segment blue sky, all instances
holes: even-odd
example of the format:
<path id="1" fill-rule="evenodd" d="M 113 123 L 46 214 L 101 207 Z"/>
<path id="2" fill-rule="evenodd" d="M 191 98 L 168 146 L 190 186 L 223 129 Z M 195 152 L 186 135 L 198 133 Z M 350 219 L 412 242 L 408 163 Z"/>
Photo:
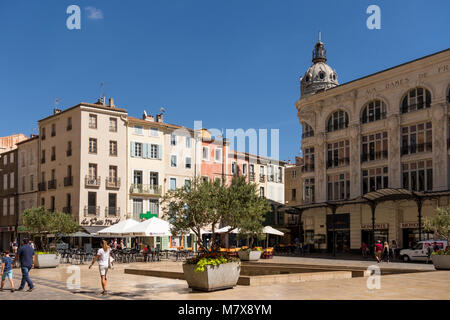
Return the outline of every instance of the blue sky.
<path id="1" fill-rule="evenodd" d="M 448 48 L 450 24 L 450 0 L 420 1 L 343 0 L 339 1 L 263 0 L 155 0 L 148 1 L 98 0 L 72 0 L 24 1 L 0 0 L 0 106 L 2 113 L 0 120 L 0 136 L 21 132 L 27 134 L 36 133 L 37 120 L 51 114 L 55 98 L 61 99 L 60 107 L 66 108 L 82 101 L 93 102 L 98 98 L 100 82 L 104 82 L 104 95 L 114 98 L 116 105 L 127 109 L 130 115 L 140 117 L 144 109 L 154 115 L 163 105 L 166 110 L 165 118 L 167 122 L 193 127 L 194 120 L 201 120 L 206 128 L 276 128 L 280 130 L 280 160 L 293 159 L 299 153 L 301 132 L 294 104 L 299 97 L 299 79 L 311 64 L 311 53 L 320 29 L 327 50 L 328 62 L 337 72 L 342 83 Z M 366 26 L 366 7 L 375 3 L 381 7 L 381 30 L 369 30 Z M 81 30 L 67 30 L 66 25 L 66 9 L 71 3 L 81 7 Z"/>

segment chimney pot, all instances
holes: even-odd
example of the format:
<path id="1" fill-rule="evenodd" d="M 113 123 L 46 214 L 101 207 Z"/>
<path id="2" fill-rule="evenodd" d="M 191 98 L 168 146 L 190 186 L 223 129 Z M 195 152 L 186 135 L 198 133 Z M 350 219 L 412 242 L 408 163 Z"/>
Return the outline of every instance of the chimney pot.
<path id="1" fill-rule="evenodd" d="M 109 101 L 109 107 L 115 107 L 113 98 L 110 98 Z"/>

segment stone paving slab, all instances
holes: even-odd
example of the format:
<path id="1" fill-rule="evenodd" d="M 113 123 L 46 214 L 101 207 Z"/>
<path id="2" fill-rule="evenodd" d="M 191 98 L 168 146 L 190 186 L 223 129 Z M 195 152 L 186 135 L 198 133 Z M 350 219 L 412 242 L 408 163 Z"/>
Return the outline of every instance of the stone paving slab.
<path id="1" fill-rule="evenodd" d="M 182 280 L 151 277 L 125 274 L 124 268 L 147 268 L 173 270 L 180 270 L 182 262 L 156 262 L 152 263 L 138 263 L 117 265 L 108 272 L 108 290 L 111 294 L 105 298 L 100 295 L 101 289 L 98 268 L 88 269 L 87 265 L 80 265 L 81 289 L 76 293 L 71 292 L 66 286 L 66 281 L 70 274 L 66 272 L 69 265 L 61 265 L 56 268 L 48 269 L 33 269 L 30 274 L 37 287 L 34 292 L 0 292 L 0 300 L 28 299 L 57 300 L 101 299 L 110 300 L 117 299 L 174 300 L 192 300 L 203 299 L 236 300 L 244 299 L 259 300 L 273 299 L 277 300 L 342 299 L 348 300 L 363 299 L 443 299 L 450 300 L 450 271 L 437 271 L 389 275 L 381 276 L 381 290 L 369 290 L 366 284 L 367 278 L 359 278 L 263 285 L 255 287 L 247 286 L 237 286 L 233 289 L 209 293 L 195 292 L 188 288 L 186 281 Z M 14 269 L 16 287 L 19 283 L 20 270 Z M 423 267 L 429 270 L 430 266 L 423 263 Z"/>

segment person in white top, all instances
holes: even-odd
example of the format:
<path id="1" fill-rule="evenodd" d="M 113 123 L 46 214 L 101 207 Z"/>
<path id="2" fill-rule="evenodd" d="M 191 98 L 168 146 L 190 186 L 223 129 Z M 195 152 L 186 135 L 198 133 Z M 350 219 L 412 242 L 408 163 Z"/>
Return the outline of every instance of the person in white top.
<path id="1" fill-rule="evenodd" d="M 100 274 L 101 278 L 101 283 L 103 290 L 102 295 L 106 295 L 107 293 L 106 289 L 107 283 L 107 276 L 106 278 L 107 273 L 110 263 L 110 254 L 111 250 L 106 241 L 102 239 L 102 248 L 98 250 L 97 254 L 93 259 L 91 265 L 89 266 L 89 270 L 97 260 L 98 261 Z"/>

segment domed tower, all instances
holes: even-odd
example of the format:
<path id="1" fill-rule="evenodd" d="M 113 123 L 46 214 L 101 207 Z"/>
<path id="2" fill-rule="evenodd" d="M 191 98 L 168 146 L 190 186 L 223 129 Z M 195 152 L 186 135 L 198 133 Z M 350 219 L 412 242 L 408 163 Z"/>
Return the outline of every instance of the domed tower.
<path id="1" fill-rule="evenodd" d="M 312 55 L 312 60 L 313 64 L 306 72 L 304 76 L 300 78 L 301 88 L 301 98 L 315 93 L 319 91 L 328 89 L 337 86 L 338 84 L 336 71 L 326 64 L 327 59 L 326 56 L 326 50 L 322 41 L 321 43 L 321 34 L 319 30 L 319 37 L 318 41 L 315 45 Z"/>

